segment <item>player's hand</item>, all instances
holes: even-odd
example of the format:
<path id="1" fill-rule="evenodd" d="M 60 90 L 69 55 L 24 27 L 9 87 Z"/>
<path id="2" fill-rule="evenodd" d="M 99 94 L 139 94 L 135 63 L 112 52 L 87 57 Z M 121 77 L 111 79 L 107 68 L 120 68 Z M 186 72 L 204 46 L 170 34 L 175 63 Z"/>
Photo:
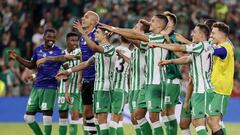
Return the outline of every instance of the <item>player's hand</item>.
<path id="1" fill-rule="evenodd" d="M 72 103 L 70 94 L 67 92 L 65 92 L 65 96 L 64 94 L 66 102 L 71 105 Z"/>
<path id="2" fill-rule="evenodd" d="M 159 33 L 164 36 L 168 36 L 168 33 L 164 30 Z"/>
<path id="3" fill-rule="evenodd" d="M 69 76 L 70 73 L 65 70 L 63 71 L 58 72 L 58 74 L 54 77 L 58 80 L 63 80 L 61 79 L 66 80 L 67 80 Z"/>
<path id="4" fill-rule="evenodd" d="M 164 39 L 168 41 L 169 42 L 171 42 L 169 37 L 169 33 L 167 33 L 167 32 L 163 30 L 163 31 L 160 32 L 161 35 L 163 35 Z"/>
<path id="5" fill-rule="evenodd" d="M 184 102 L 183 108 L 186 113 L 188 112 L 188 102 Z"/>
<path id="6" fill-rule="evenodd" d="M 78 83 L 79 92 L 80 91 L 82 91 L 82 83 Z"/>
<path id="7" fill-rule="evenodd" d="M 47 59 L 48 58 L 42 58 L 38 60 L 37 60 L 36 64 L 38 68 L 41 64 L 42 64 L 46 63 Z"/>
<path id="8" fill-rule="evenodd" d="M 140 19 L 139 22 L 145 25 L 150 25 L 150 21 L 149 23 L 148 21 L 144 19 Z"/>
<path id="9" fill-rule="evenodd" d="M 73 24 L 73 28 L 75 28 L 82 34 L 84 34 L 85 33 L 83 29 L 80 21 L 78 20 L 76 20 Z"/>
<path id="10" fill-rule="evenodd" d="M 69 60 L 76 59 L 80 59 L 80 56 L 78 55 L 64 55 L 65 58 Z"/>
<path id="11" fill-rule="evenodd" d="M 158 65 L 160 66 L 169 65 L 167 64 L 172 64 L 172 61 L 170 60 L 161 60 Z"/>
<path id="12" fill-rule="evenodd" d="M 17 56 L 16 52 L 14 50 L 10 50 L 9 49 L 8 54 L 10 57 L 10 58 L 15 60 Z"/>
<path id="13" fill-rule="evenodd" d="M 117 56 L 120 57 L 122 56 L 119 54 L 121 54 L 121 50 L 120 49 L 116 49 Z"/>
<path id="14" fill-rule="evenodd" d="M 25 83 L 26 82 L 33 81 L 35 78 L 35 74 L 30 74 L 32 75 L 26 75 L 24 78 Z"/>
<path id="15" fill-rule="evenodd" d="M 150 42 L 149 41 L 148 46 L 151 48 L 156 48 L 158 45 L 156 43 Z"/>
<path id="16" fill-rule="evenodd" d="M 106 24 L 100 23 L 99 24 L 99 28 L 104 29 L 110 31 L 112 31 L 117 28 L 114 27 Z"/>

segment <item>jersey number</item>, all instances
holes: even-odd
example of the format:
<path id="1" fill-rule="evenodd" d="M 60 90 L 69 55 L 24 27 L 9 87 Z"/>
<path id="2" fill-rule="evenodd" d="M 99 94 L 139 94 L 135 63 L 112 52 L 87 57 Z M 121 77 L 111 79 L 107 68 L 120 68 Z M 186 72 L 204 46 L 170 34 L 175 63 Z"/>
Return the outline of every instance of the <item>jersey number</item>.
<path id="1" fill-rule="evenodd" d="M 124 65 L 125 61 L 121 58 L 122 59 L 118 59 L 116 62 L 116 67 L 115 67 L 117 72 L 123 72 L 124 70 Z"/>
<path id="2" fill-rule="evenodd" d="M 212 54 L 209 53 L 208 56 L 207 60 L 208 58 L 209 60 L 209 70 L 207 71 L 211 72 L 212 68 Z"/>

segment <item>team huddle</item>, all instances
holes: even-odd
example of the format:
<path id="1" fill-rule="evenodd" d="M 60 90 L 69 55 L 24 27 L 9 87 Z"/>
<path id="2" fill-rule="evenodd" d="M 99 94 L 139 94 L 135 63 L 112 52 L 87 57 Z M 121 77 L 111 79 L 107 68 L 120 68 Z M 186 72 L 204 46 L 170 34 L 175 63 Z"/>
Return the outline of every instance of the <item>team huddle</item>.
<path id="1" fill-rule="evenodd" d="M 182 105 L 180 124 L 182 135 L 191 135 L 190 124 L 192 123 L 198 135 L 207 135 L 209 131 L 214 135 L 226 135 L 226 130 L 223 123 L 223 117 L 226 111 L 228 100 L 232 90 L 233 84 L 234 62 L 234 48 L 228 37 L 229 33 L 229 27 L 225 23 L 216 21 L 212 19 L 207 20 L 202 24 L 197 24 L 192 32 L 190 41 L 175 31 L 177 23 L 177 19 L 175 15 L 167 11 L 161 14 L 155 15 L 148 21 L 141 18 L 132 29 L 119 28 L 99 23 L 100 18 L 94 11 L 89 11 L 84 14 L 81 20 L 77 20 L 73 24 L 74 31 L 67 34 L 66 39 L 67 48 L 63 51 L 55 45 L 56 35 L 56 31 L 51 28 L 46 29 L 44 33 L 44 43 L 35 48 L 31 61 L 26 60 L 19 56 L 13 51 L 9 51 L 10 57 L 16 60 L 28 68 L 37 70 L 37 73 L 32 76 L 35 77 L 32 91 L 30 95 L 24 119 L 36 135 L 50 135 L 52 128 L 52 116 L 56 98 L 58 95 L 59 121 L 59 135 L 66 135 L 68 124 L 70 128 L 70 135 L 76 135 L 78 131 L 78 121 L 81 113 L 83 117 L 83 125 L 84 135 L 124 135 L 123 128 L 123 110 L 126 103 L 128 103 L 131 114 L 131 120 L 135 130 L 135 135 L 164 135 L 164 130 L 166 135 L 177 135 L 178 125 L 175 115 L 175 108 L 179 101 L 179 96 L 181 87 L 182 74 L 180 70 L 180 64 L 187 64 L 190 66 L 189 77 L 189 82 L 184 102 Z M 34 117 L 37 112 L 43 112 L 43 119 L 44 131 L 42 132 Z M 116 46 L 110 39 L 113 34 L 118 35 L 121 39 L 120 44 Z M 71 122 L 68 121 L 68 110 L 71 114 Z M 147 112 L 149 113 L 149 121 L 146 117 Z M 159 121 L 163 121 L 165 128 L 163 130 L 163 124 Z M 110 113 L 111 119 L 107 120 Z M 208 124 L 210 130 L 206 129 Z"/>

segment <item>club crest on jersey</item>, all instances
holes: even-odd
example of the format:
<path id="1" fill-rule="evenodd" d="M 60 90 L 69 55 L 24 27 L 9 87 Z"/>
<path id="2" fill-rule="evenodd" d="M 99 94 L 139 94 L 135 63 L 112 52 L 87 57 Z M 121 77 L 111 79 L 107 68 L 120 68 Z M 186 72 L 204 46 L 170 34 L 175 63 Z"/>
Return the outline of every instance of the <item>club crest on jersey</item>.
<path id="1" fill-rule="evenodd" d="M 46 57 L 46 53 L 42 53 L 44 54 L 41 56 Z"/>

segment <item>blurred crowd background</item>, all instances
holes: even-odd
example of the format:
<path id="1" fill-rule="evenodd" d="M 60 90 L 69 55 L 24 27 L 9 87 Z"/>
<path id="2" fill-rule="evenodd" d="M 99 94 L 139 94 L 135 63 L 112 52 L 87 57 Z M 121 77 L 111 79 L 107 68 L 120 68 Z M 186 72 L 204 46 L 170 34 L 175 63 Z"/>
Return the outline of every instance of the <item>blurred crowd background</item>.
<path id="1" fill-rule="evenodd" d="M 91 10 L 97 12 L 101 18 L 101 22 L 119 27 L 132 28 L 136 21 L 141 18 L 144 18 L 148 20 L 155 14 L 165 11 L 176 13 L 178 20 L 176 31 L 190 40 L 190 34 L 195 24 L 202 22 L 206 19 L 211 18 L 226 22 L 230 27 L 231 31 L 230 38 L 235 47 L 235 66 L 234 87 L 232 97 L 236 97 L 240 98 L 240 49 L 239 45 L 240 37 L 240 0 L 0 0 L 0 7 L 1 10 L 0 15 L 0 96 L 28 96 L 31 90 L 31 82 L 26 81 L 26 76 L 34 72 L 25 68 L 15 61 L 11 60 L 6 51 L 13 49 L 20 55 L 26 59 L 30 59 L 34 48 L 42 42 L 43 31 L 47 27 L 53 27 L 58 30 L 57 39 L 57 45 L 64 49 L 66 47 L 65 42 L 65 35 L 72 30 L 72 23 L 83 15 L 86 11 Z M 182 66 L 183 78 L 183 89 L 185 89 L 188 81 L 188 66 Z"/>

